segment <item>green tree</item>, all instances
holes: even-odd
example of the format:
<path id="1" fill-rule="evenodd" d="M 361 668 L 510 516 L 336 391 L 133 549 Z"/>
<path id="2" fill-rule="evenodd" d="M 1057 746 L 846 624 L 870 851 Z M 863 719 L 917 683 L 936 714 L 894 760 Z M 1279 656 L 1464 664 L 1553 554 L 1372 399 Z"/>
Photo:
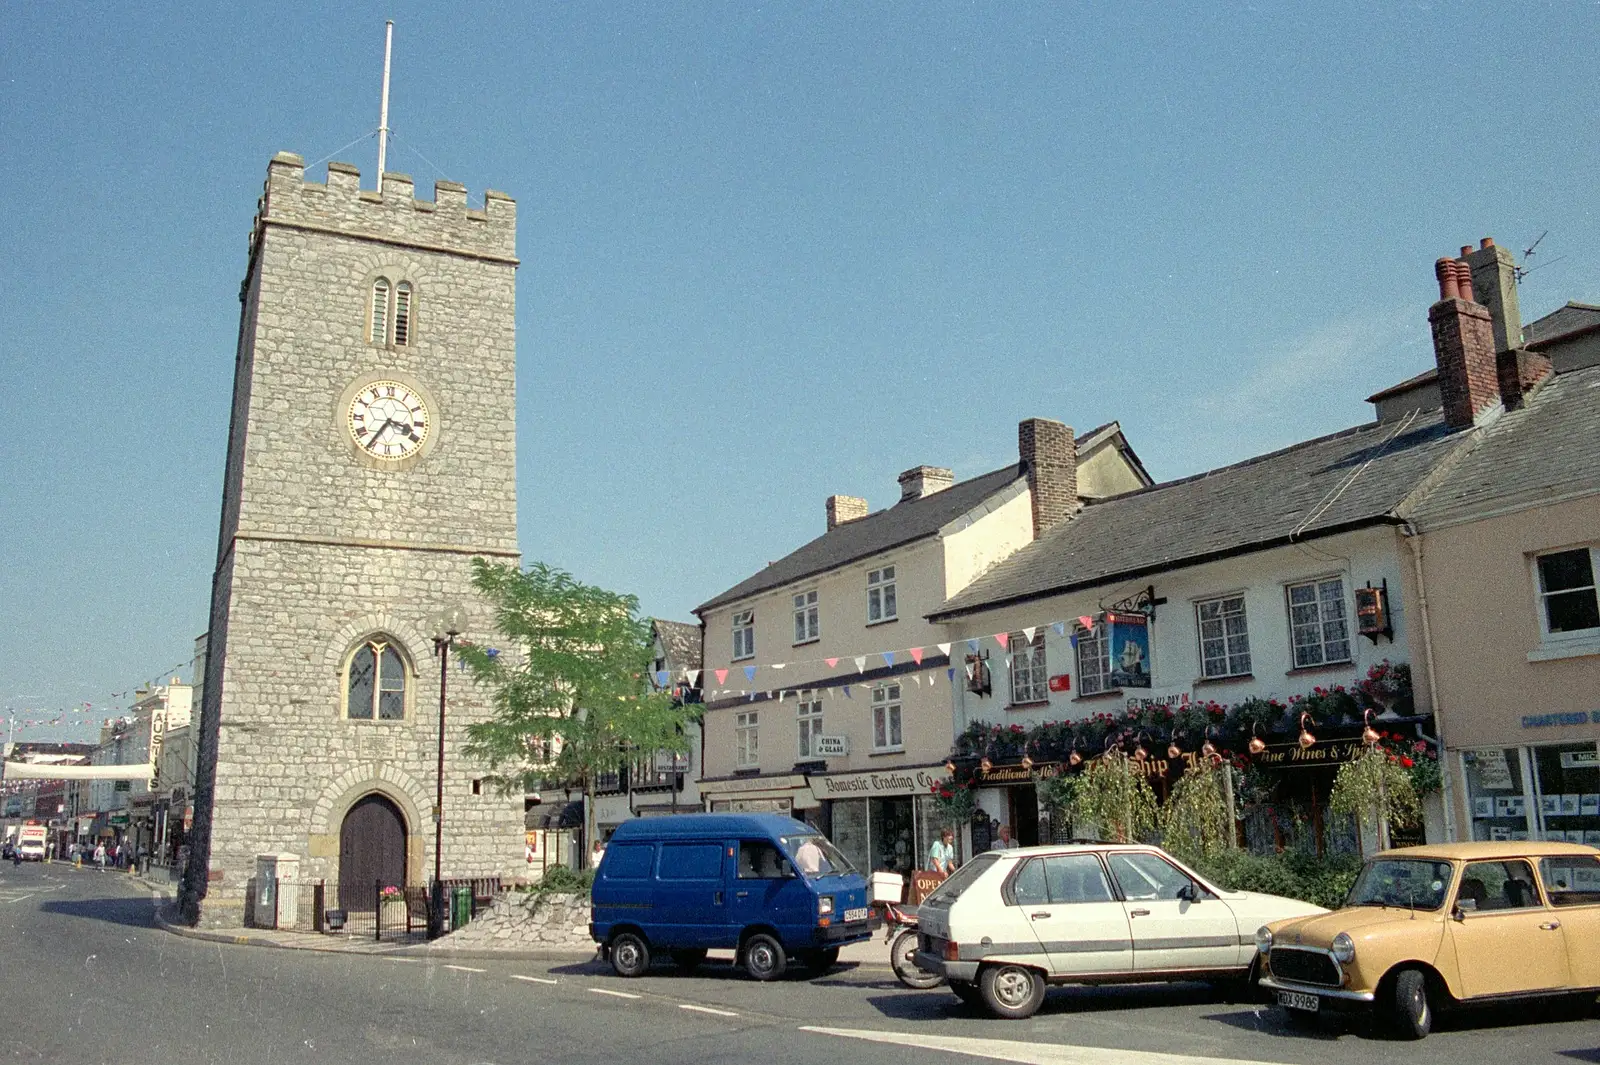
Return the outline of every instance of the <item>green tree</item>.
<path id="1" fill-rule="evenodd" d="M 1174 785 L 1163 809 L 1161 817 L 1165 849 L 1192 865 L 1202 864 L 1234 844 L 1234 827 L 1229 805 L 1227 775 L 1233 771 L 1226 763 L 1204 762 L 1186 770 Z"/>
<path id="2" fill-rule="evenodd" d="M 501 650 L 469 643 L 459 653 L 474 676 L 492 692 L 494 715 L 490 720 L 468 726 L 465 752 L 489 766 L 488 782 L 504 793 L 522 793 L 552 784 L 580 788 L 585 796 L 585 839 L 594 840 L 594 791 L 597 778 L 655 752 L 687 750 L 683 727 L 691 709 L 677 704 L 669 693 L 655 690 L 649 675 L 652 647 L 648 620 L 639 617 L 637 598 L 582 583 L 564 571 L 536 562 L 524 569 L 474 558 L 473 586 L 493 605 L 496 627 L 508 646 Z"/>
<path id="3" fill-rule="evenodd" d="M 1150 835 L 1159 825 L 1159 809 L 1155 793 L 1148 783 L 1145 764 L 1114 747 L 1103 756 L 1086 763 L 1071 791 L 1066 810 L 1074 826 L 1093 825 L 1112 842 L 1138 842 Z"/>
<path id="4" fill-rule="evenodd" d="M 1404 828 L 1417 824 L 1422 818 L 1421 804 L 1413 782 L 1412 769 L 1402 764 L 1401 757 L 1375 744 L 1339 768 L 1329 799 L 1329 808 L 1336 813 L 1353 815 L 1363 820 L 1372 819 L 1375 823 L 1380 850 L 1390 846 L 1389 826 L 1393 824 Z"/>

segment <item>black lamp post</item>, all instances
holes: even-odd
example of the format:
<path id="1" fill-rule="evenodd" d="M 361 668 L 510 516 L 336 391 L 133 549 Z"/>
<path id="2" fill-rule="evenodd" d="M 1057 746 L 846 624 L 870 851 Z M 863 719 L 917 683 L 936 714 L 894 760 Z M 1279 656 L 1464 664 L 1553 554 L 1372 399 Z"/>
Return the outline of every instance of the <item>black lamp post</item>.
<path id="1" fill-rule="evenodd" d="M 440 663 L 439 713 L 436 780 L 436 799 L 433 815 L 435 823 L 435 845 L 433 883 L 429 911 L 429 939 L 437 938 L 444 933 L 445 904 L 442 876 L 443 806 L 443 790 L 447 687 L 449 655 L 454 640 L 465 628 L 465 610 L 459 606 L 452 606 L 440 616 L 434 638 L 434 647 Z"/>

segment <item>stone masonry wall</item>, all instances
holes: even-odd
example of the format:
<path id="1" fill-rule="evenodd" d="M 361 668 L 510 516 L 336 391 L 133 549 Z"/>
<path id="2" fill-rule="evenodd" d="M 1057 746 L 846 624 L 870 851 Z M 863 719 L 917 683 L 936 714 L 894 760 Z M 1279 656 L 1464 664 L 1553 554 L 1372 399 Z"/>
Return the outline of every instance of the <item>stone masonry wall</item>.
<path id="1" fill-rule="evenodd" d="M 497 897 L 491 908 L 462 929 L 435 942 L 433 950 L 471 949 L 592 951 L 597 948 L 588 931 L 591 914 L 590 898 L 585 894 L 557 894 L 509 892 Z"/>

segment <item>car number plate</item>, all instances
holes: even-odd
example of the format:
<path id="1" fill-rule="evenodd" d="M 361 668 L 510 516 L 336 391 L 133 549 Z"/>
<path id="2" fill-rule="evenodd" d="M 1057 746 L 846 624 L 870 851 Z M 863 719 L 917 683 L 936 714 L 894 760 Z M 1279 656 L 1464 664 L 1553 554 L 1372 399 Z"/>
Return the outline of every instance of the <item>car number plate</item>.
<path id="1" fill-rule="evenodd" d="M 1283 1007 L 1313 1012 L 1317 1012 L 1320 1007 L 1320 996 L 1287 991 L 1278 991 L 1277 996 L 1278 1004 Z"/>
<path id="2" fill-rule="evenodd" d="M 842 915 L 845 922 L 866 921 L 869 916 L 869 911 L 867 907 L 858 908 L 845 910 Z"/>

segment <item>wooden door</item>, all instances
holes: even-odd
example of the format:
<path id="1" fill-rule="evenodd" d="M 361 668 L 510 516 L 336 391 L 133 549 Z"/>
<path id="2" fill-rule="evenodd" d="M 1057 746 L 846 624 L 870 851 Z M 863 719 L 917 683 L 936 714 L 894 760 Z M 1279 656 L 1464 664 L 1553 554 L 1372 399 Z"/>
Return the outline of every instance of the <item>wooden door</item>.
<path id="1" fill-rule="evenodd" d="M 403 887 L 406 882 L 406 831 L 403 817 L 393 803 L 381 795 L 369 795 L 358 801 L 345 817 L 341 832 L 339 884 L 339 907 L 348 911 L 371 912 L 376 908 L 376 883 Z"/>

